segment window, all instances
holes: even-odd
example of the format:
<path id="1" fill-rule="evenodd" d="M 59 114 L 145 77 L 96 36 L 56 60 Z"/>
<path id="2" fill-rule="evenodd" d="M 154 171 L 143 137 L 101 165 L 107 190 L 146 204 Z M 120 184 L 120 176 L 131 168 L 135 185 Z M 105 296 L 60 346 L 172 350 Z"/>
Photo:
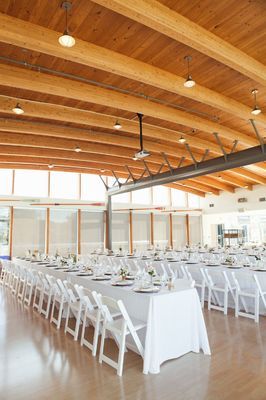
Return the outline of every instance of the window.
<path id="1" fill-rule="evenodd" d="M 196 245 L 202 242 L 201 233 L 201 217 L 199 216 L 189 216 L 189 222 L 190 240 L 190 244 L 195 245 Z"/>
<path id="2" fill-rule="evenodd" d="M 159 245 L 159 246 L 162 250 L 165 246 L 169 245 L 169 238 L 170 234 L 169 229 L 169 215 L 167 214 L 154 214 L 154 241 L 155 245 Z"/>
<path id="3" fill-rule="evenodd" d="M 138 213 L 139 214 L 133 213 L 132 217 L 133 225 L 133 245 L 134 249 L 142 251 L 147 249 L 149 245 L 150 241 L 150 214 Z"/>
<path id="4" fill-rule="evenodd" d="M 104 212 L 95 212 L 81 211 L 81 254 L 87 254 L 93 250 L 100 249 L 104 248 Z"/>
<path id="5" fill-rule="evenodd" d="M 4 208 L 0 208 L 0 256 L 8 256 L 9 254 L 9 223 L 10 213 L 10 209 L 6 207 L 7 208 L 2 207 Z"/>
<path id="6" fill-rule="evenodd" d="M 70 253 L 77 254 L 77 211 L 68 209 L 50 209 L 50 231 L 49 254 L 53 255 L 58 251 L 60 255 L 66 256 Z"/>
<path id="7" fill-rule="evenodd" d="M 132 203 L 136 204 L 140 204 L 147 205 L 151 204 L 151 189 L 149 188 L 145 188 L 147 189 L 142 189 L 133 191 L 132 194 Z"/>
<path id="8" fill-rule="evenodd" d="M 172 221 L 173 227 L 172 225 L 173 233 L 173 248 L 177 250 L 181 250 L 187 243 L 186 221 L 186 216 L 173 214 L 172 217 Z"/>
<path id="9" fill-rule="evenodd" d="M 14 190 L 14 194 L 19 196 L 48 197 L 48 171 L 22 170 L 15 170 Z"/>
<path id="10" fill-rule="evenodd" d="M 172 205 L 173 206 L 182 207 L 186 207 L 187 205 L 187 196 L 186 192 L 181 191 L 176 189 L 171 189 Z"/>
<path id="11" fill-rule="evenodd" d="M 0 169 L 0 194 L 3 195 L 10 195 L 12 192 L 12 184 L 13 170 L 9 169 Z"/>
<path id="12" fill-rule="evenodd" d="M 153 204 L 156 205 L 169 205 L 170 201 L 169 194 L 169 188 L 168 188 L 164 186 L 156 186 L 152 188 L 153 192 Z"/>
<path id="13" fill-rule="evenodd" d="M 50 183 L 50 198 L 73 199 L 79 199 L 79 174 L 66 172 L 57 172 L 53 171 L 55 172 L 51 172 Z"/>
<path id="14" fill-rule="evenodd" d="M 200 200 L 199 196 L 197 196 L 193 194 L 188 193 L 188 207 L 191 208 L 199 208 L 200 206 Z"/>
<path id="15" fill-rule="evenodd" d="M 105 201 L 106 188 L 98 175 L 86 174 L 81 174 L 81 199 L 83 200 L 98 201 Z M 103 177 L 104 180 L 107 177 Z"/>
<path id="16" fill-rule="evenodd" d="M 35 209 L 29 208 L 25 209 L 21 208 L 15 208 L 14 211 L 13 234 L 13 256 L 24 256 L 26 251 L 30 249 L 33 253 L 35 250 L 43 252 L 45 251 L 45 210 L 37 208 Z"/>
<path id="17" fill-rule="evenodd" d="M 124 213 L 114 212 L 112 216 L 112 227 L 113 249 L 117 251 L 120 247 L 124 250 L 128 250 L 129 246 L 129 215 L 128 213 Z"/>

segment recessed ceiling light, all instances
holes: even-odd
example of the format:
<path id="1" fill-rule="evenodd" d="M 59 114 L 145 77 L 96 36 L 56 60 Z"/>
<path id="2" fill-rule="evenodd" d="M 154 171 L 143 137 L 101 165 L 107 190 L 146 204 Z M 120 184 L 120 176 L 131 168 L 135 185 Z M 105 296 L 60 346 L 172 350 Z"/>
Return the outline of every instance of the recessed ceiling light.
<path id="1" fill-rule="evenodd" d="M 82 151 L 80 147 L 78 145 L 75 149 L 75 153 L 76 151 L 78 153 Z"/>
<path id="2" fill-rule="evenodd" d="M 257 95 L 258 91 L 257 89 L 253 89 L 251 93 L 253 94 L 254 98 L 254 107 L 251 112 L 254 115 L 259 115 L 261 113 L 261 109 L 260 108 L 257 104 Z"/>
<path id="3" fill-rule="evenodd" d="M 54 168 L 54 164 L 49 164 L 48 167 L 50 169 Z"/>
<path id="4" fill-rule="evenodd" d="M 117 119 L 113 127 L 115 127 L 113 128 L 118 130 L 122 128 L 122 126 Z"/>
<path id="5" fill-rule="evenodd" d="M 135 156 L 134 157 L 133 155 L 132 160 L 136 161 L 140 159 Z"/>
<path id="6" fill-rule="evenodd" d="M 68 12 L 72 7 L 72 6 L 71 2 L 65 1 L 64 1 L 61 6 L 65 11 L 66 18 L 65 29 L 64 34 L 60 36 L 58 40 L 61 46 L 69 48 L 73 47 L 75 44 L 75 39 L 70 34 L 69 36 L 68 23 Z"/>
<path id="7" fill-rule="evenodd" d="M 101 169 L 100 172 L 103 173 L 105 172 L 105 169 Z"/>
<path id="8" fill-rule="evenodd" d="M 186 142 L 186 140 L 182 135 L 178 140 L 178 142 L 182 144 Z"/>
<path id="9" fill-rule="evenodd" d="M 245 185 L 244 188 L 248 189 L 249 186 L 247 185 Z"/>
<path id="10" fill-rule="evenodd" d="M 187 88 L 191 88 L 195 86 L 196 82 L 192 79 L 192 77 L 190 73 L 190 62 L 192 59 L 192 57 L 190 56 L 185 56 L 184 58 L 187 62 L 187 78 L 185 82 L 184 81 L 184 86 Z"/>
<path id="11" fill-rule="evenodd" d="M 20 105 L 19 104 L 18 102 L 16 105 L 12 110 L 15 114 L 20 115 L 24 113 L 24 111 Z"/>
<path id="12" fill-rule="evenodd" d="M 213 192 L 211 191 L 209 192 L 207 193 L 209 194 L 213 194 Z"/>

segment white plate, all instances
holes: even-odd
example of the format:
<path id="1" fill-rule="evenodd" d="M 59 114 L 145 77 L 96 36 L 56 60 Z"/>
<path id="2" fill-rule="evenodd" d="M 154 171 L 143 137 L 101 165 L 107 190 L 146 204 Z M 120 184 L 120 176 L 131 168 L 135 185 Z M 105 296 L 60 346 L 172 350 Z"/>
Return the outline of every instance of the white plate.
<path id="1" fill-rule="evenodd" d="M 129 286 L 133 285 L 133 282 L 131 282 L 127 280 L 128 281 L 120 281 L 114 282 L 113 281 L 112 286 Z"/>
<path id="2" fill-rule="evenodd" d="M 112 279 L 110 277 L 106 276 L 100 276 L 92 278 L 92 280 L 99 281 L 106 281 Z"/>
<path id="3" fill-rule="evenodd" d="M 156 293 L 160 291 L 160 288 L 158 287 L 152 287 L 148 288 L 136 288 L 132 289 L 135 291 L 133 292 L 142 293 Z"/>

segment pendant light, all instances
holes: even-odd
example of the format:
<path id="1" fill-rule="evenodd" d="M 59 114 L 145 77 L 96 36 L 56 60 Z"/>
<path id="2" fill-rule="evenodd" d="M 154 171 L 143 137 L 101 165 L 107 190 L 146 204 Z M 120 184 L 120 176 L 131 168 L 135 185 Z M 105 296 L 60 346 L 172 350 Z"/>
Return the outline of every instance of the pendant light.
<path id="1" fill-rule="evenodd" d="M 185 82 L 184 81 L 184 86 L 187 88 L 191 88 L 195 86 L 196 83 L 195 82 L 192 78 L 192 76 L 190 74 L 190 61 L 192 60 L 192 56 L 185 56 L 184 58 L 186 62 L 187 60 L 187 78 Z"/>
<path id="2" fill-rule="evenodd" d="M 76 147 L 75 148 L 75 152 L 79 153 L 80 152 L 82 151 L 80 147 L 78 146 Z"/>
<path id="3" fill-rule="evenodd" d="M 60 36 L 58 40 L 61 46 L 70 48 L 74 46 L 75 44 L 75 40 L 73 36 L 69 35 L 68 24 L 68 15 L 69 9 L 70 11 L 72 7 L 72 3 L 67 1 L 64 1 L 61 6 L 61 8 L 65 10 L 66 21 L 65 26 L 65 30 L 62 36 Z"/>
<path id="4" fill-rule="evenodd" d="M 178 140 L 178 142 L 182 144 L 186 142 L 186 140 L 182 135 Z"/>
<path id="5" fill-rule="evenodd" d="M 251 93 L 253 94 L 254 98 L 254 107 L 251 112 L 254 115 L 259 115 L 261 113 L 261 109 L 260 108 L 257 104 L 257 95 L 258 91 L 257 89 L 253 89 Z"/>
<path id="6" fill-rule="evenodd" d="M 117 119 L 116 121 L 113 127 L 114 127 L 114 129 L 118 130 L 122 128 L 122 126 Z"/>
<path id="7" fill-rule="evenodd" d="M 48 167 L 49 169 L 53 169 L 54 168 L 54 164 L 49 164 Z"/>
<path id="8" fill-rule="evenodd" d="M 18 102 L 16 105 L 12 110 L 15 114 L 20 115 L 24 113 L 24 111 L 20 105 L 19 104 Z"/>

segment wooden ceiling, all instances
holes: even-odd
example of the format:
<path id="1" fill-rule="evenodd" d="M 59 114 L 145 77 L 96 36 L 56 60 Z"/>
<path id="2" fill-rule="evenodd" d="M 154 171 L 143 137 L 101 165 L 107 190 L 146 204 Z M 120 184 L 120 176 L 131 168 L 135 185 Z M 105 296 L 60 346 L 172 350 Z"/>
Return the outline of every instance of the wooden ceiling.
<path id="1" fill-rule="evenodd" d="M 143 112 L 144 147 L 153 154 L 146 160 L 152 173 L 156 173 L 163 161 L 162 151 L 167 155 L 171 164 L 176 167 L 184 156 L 183 166 L 191 164 L 192 158 L 185 146 L 177 141 L 183 135 L 197 160 L 201 160 L 205 150 L 209 149 L 208 159 L 223 154 L 213 134 L 217 132 L 226 151 L 230 151 L 237 139 L 236 151 L 259 145 L 250 121 L 252 117 L 262 138 L 266 137 L 266 66 L 266 2 L 262 0 L 224 0 L 220 2 L 209 0 L 136 0 L 73 0 L 69 20 L 69 29 L 77 41 L 73 48 L 62 48 L 57 39 L 64 30 L 64 14 L 59 0 L 4 0 L 0 5 L 0 168 L 48 169 L 49 164 L 55 165 L 54 170 L 83 172 L 110 175 L 113 170 L 121 179 L 129 175 L 125 166 L 129 166 L 135 177 L 141 176 L 144 168 L 142 162 L 131 159 L 139 147 L 139 130 L 136 113 Z M 266 161 L 258 164 L 175 183 L 172 187 L 203 196 L 207 193 L 219 194 L 220 190 L 234 192 L 235 188 L 244 187 L 252 190 L 253 184 L 266 184 Z M 191 73 L 197 85 L 193 88 L 185 88 L 183 84 L 187 74 L 185 55 L 192 55 Z M 263 113 L 255 117 L 251 113 L 254 104 L 251 92 L 255 87 L 259 90 L 258 101 Z M 15 115 L 12 110 L 18 101 L 25 112 L 22 116 Z M 117 117 L 123 128 L 118 131 L 112 128 Z M 79 153 L 74 151 L 77 146 L 83 150 Z"/>

